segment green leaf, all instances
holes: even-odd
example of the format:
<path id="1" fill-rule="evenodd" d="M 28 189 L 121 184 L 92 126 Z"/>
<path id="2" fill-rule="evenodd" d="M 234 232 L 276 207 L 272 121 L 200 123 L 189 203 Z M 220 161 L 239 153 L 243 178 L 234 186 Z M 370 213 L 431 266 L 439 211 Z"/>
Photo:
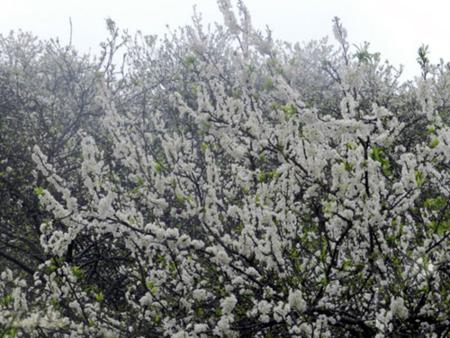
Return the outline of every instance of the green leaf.
<path id="1" fill-rule="evenodd" d="M 281 105 L 275 102 L 271 104 L 270 107 L 272 110 L 276 110 L 281 108 Z"/>
<path id="2" fill-rule="evenodd" d="M 258 175 L 257 179 L 259 183 L 263 183 L 265 180 L 265 174 L 264 172 L 260 172 Z"/>
<path id="3" fill-rule="evenodd" d="M 207 143 L 202 143 L 200 147 L 201 154 L 202 153 L 204 154 L 207 150 L 209 148 L 209 144 Z"/>
<path id="4" fill-rule="evenodd" d="M 425 200 L 424 202 L 424 206 L 429 209 L 438 211 L 445 207 L 447 204 L 447 200 L 446 198 L 442 196 L 439 196 L 435 198 L 430 198 Z"/>
<path id="5" fill-rule="evenodd" d="M 200 307 L 195 309 L 195 313 L 197 317 L 203 317 L 205 313 L 205 310 L 204 312 L 203 308 Z"/>
<path id="6" fill-rule="evenodd" d="M 438 138 L 434 138 L 434 139 L 430 141 L 429 146 L 432 149 L 438 146 L 439 142 L 439 139 Z"/>
<path id="7" fill-rule="evenodd" d="M 158 288 L 154 285 L 153 281 L 148 281 L 146 285 L 148 290 L 149 290 L 153 297 L 154 296 L 157 294 Z"/>
<path id="8" fill-rule="evenodd" d="M 184 60 L 185 65 L 190 66 L 194 65 L 196 62 L 196 58 L 192 55 L 188 55 Z"/>
<path id="9" fill-rule="evenodd" d="M 259 194 L 256 194 L 255 197 L 255 203 L 258 207 L 260 204 L 260 198 Z"/>
<path id="10" fill-rule="evenodd" d="M 440 236 L 442 236 L 449 231 L 450 231 L 450 221 L 448 220 L 444 221 L 439 221 L 441 222 L 435 221 L 431 221 L 428 225 L 429 228 L 436 234 Z"/>
<path id="11" fill-rule="evenodd" d="M 280 173 L 276 170 L 278 169 L 273 169 L 275 170 L 271 170 L 267 175 L 270 180 L 272 180 L 279 177 L 280 175 Z"/>
<path id="12" fill-rule="evenodd" d="M 48 266 L 46 266 L 44 272 L 45 270 L 45 273 L 49 275 L 57 270 L 59 268 L 56 265 L 52 264 Z"/>
<path id="13" fill-rule="evenodd" d="M 381 168 L 385 176 L 390 176 L 392 175 L 391 166 L 388 158 L 385 154 L 385 149 L 381 147 L 376 146 L 372 146 L 371 157 L 374 160 L 380 163 L 381 164 Z"/>
<path id="14" fill-rule="evenodd" d="M 71 270 L 75 277 L 77 277 L 77 279 L 82 279 L 84 274 L 83 275 L 83 271 L 80 267 L 76 266 L 72 266 Z"/>
<path id="15" fill-rule="evenodd" d="M 418 170 L 416 170 L 415 173 L 415 177 L 416 183 L 419 187 L 423 185 L 424 181 L 424 177 L 422 172 Z"/>
<path id="16" fill-rule="evenodd" d="M 292 117 L 293 116 L 298 112 L 297 107 L 293 104 L 287 104 L 289 105 L 285 105 L 281 106 L 282 111 L 285 113 L 285 117 L 288 118 Z"/>
<path id="17" fill-rule="evenodd" d="M 44 195 L 44 193 L 45 189 L 43 187 L 37 186 L 36 188 L 35 186 L 34 192 L 36 196 L 40 196 Z"/>
<path id="18" fill-rule="evenodd" d="M 158 324 L 160 323 L 162 318 L 161 313 L 157 313 L 155 316 L 154 321 L 157 325 Z"/>
<path id="19" fill-rule="evenodd" d="M 433 125 L 429 125 L 428 127 L 427 125 L 427 133 L 432 134 L 434 134 L 436 130 L 436 129 Z"/>
<path id="20" fill-rule="evenodd" d="M 353 169 L 353 165 L 347 161 L 344 161 L 344 167 L 346 171 L 352 171 Z"/>
<path id="21" fill-rule="evenodd" d="M 235 232 L 239 234 L 241 234 L 243 229 L 244 229 L 244 225 L 243 223 L 239 223 L 235 228 Z"/>
<path id="22" fill-rule="evenodd" d="M 96 293 L 95 298 L 98 302 L 102 302 L 104 300 L 104 296 L 102 292 L 98 292 L 100 293 Z"/>
<path id="23" fill-rule="evenodd" d="M 342 265 L 342 269 L 345 270 L 350 269 L 348 268 L 352 267 L 352 261 L 349 259 L 347 259 L 343 261 Z"/>
<path id="24" fill-rule="evenodd" d="M 172 262 L 169 263 L 169 270 L 171 273 L 175 273 L 177 271 L 177 267 L 176 263 L 172 261 Z"/>
<path id="25" fill-rule="evenodd" d="M 17 333 L 17 329 L 16 327 L 13 327 L 9 328 L 6 332 L 4 336 L 6 338 L 12 338 L 16 337 Z"/>
<path id="26" fill-rule="evenodd" d="M 166 264 L 166 259 L 164 255 L 158 255 L 156 258 L 156 260 L 163 268 Z"/>
<path id="27" fill-rule="evenodd" d="M 12 304 L 13 298 L 10 294 L 6 294 L 5 296 L 0 299 L 0 304 L 4 306 L 6 306 L 10 304 L 11 302 Z"/>
<path id="28" fill-rule="evenodd" d="M 154 168 L 157 173 L 161 173 L 162 172 L 164 168 L 162 164 L 158 162 L 157 162 L 154 167 Z"/>
<path id="29" fill-rule="evenodd" d="M 376 161 L 381 162 L 382 156 L 382 148 L 377 146 L 373 146 L 372 148 L 371 155 L 372 159 L 374 159 Z"/>
<path id="30" fill-rule="evenodd" d="M 51 299 L 50 300 L 50 304 L 55 308 L 59 308 L 60 304 L 58 300 L 59 299 L 53 298 Z"/>
<path id="31" fill-rule="evenodd" d="M 185 201 L 186 201 L 186 197 L 180 193 L 177 193 L 175 197 L 177 202 L 183 205 L 184 205 Z"/>

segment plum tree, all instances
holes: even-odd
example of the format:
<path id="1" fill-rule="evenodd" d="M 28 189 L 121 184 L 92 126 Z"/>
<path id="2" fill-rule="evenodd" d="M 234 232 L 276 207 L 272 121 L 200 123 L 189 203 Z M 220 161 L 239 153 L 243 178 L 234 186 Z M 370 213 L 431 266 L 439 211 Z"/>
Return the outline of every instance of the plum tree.
<path id="1" fill-rule="evenodd" d="M 368 50 L 368 44 L 352 50 L 340 20 L 334 19 L 334 33 L 339 45 L 335 49 L 325 40 L 295 45 L 273 40 L 270 31 L 264 34 L 255 30 L 243 2 L 234 11 L 229 0 L 218 0 L 226 25 L 205 30 L 198 15 L 192 23 L 160 41 L 152 35 L 121 36 L 113 21 L 107 21 L 111 38 L 105 45 L 104 59 L 110 60 L 101 72 L 94 67 L 85 74 L 91 77 L 95 126 L 81 125 L 76 129 L 77 155 L 66 161 L 73 167 L 69 175 L 50 149 L 37 141 L 31 156 L 35 165 L 36 193 L 45 217 L 39 227 L 39 246 L 44 258 L 29 279 L 8 268 L 0 277 L 0 327 L 5 335 L 142 337 L 275 336 L 369 336 L 404 335 L 447 336 L 450 327 L 449 258 L 450 216 L 448 200 L 450 181 L 450 133 L 447 122 L 449 70 L 443 65 L 426 64 L 426 72 L 414 82 L 399 83 L 400 71 Z M 123 46 L 127 52 L 119 74 L 112 61 Z"/>

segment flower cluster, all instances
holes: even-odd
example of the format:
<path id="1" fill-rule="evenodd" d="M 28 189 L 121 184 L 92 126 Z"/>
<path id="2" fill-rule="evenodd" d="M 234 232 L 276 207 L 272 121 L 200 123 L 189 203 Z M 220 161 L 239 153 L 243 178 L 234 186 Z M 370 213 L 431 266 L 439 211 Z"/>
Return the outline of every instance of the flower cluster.
<path id="1" fill-rule="evenodd" d="M 448 334 L 450 325 L 450 250 L 450 216 L 448 200 L 450 192 L 450 133 L 443 108 L 448 92 L 439 90 L 450 74 L 444 67 L 428 65 L 429 72 L 415 83 L 398 84 L 399 71 L 364 48 L 352 53 L 345 30 L 336 18 L 333 29 L 341 48 L 333 49 L 324 41 L 294 46 L 276 41 L 252 28 L 248 12 L 241 1 L 236 14 L 228 0 L 218 2 L 226 24 L 206 33 L 198 19 L 158 45 L 155 38 L 139 35 L 124 42 L 128 49 L 127 70 L 117 79 L 107 68 L 103 77 L 96 78 L 96 99 L 100 122 L 95 133 L 80 130 L 75 172 L 69 175 L 38 145 L 33 153 L 37 177 L 43 181 L 37 197 L 51 217 L 40 226 L 40 244 L 48 257 L 34 273 L 32 288 L 8 271 L 1 274 L 0 293 L 0 329 L 65 337 L 106 335 L 110 337 L 308 336 L 317 337 L 359 335 L 364 336 Z M 109 25 L 115 39 L 118 35 L 116 25 Z"/>

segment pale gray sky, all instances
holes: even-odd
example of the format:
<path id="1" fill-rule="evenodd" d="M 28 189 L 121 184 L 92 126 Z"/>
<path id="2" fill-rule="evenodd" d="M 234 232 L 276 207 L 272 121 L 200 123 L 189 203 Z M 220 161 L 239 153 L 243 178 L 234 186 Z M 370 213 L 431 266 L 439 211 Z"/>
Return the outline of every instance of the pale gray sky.
<path id="1" fill-rule="evenodd" d="M 430 44 L 432 62 L 437 62 L 441 57 L 450 62 L 450 26 L 449 21 L 450 1 L 446 0 L 262 0 L 248 0 L 244 2 L 249 7 L 255 27 L 264 28 L 266 24 L 273 30 L 275 37 L 294 42 L 321 38 L 326 35 L 332 35 L 331 20 L 334 16 L 339 16 L 348 31 L 350 42 L 358 44 L 368 40 L 371 44 L 372 50 L 381 52 L 383 57 L 395 64 L 405 64 L 408 79 L 419 72 L 415 61 L 417 48 L 423 43 Z M 98 44 L 106 35 L 105 18 L 110 17 L 122 28 L 126 28 L 131 32 L 139 29 L 148 34 L 164 34 L 166 23 L 174 28 L 189 22 L 193 12 L 192 7 L 196 3 L 206 22 L 222 21 L 215 0 L 0 0 L 0 33 L 5 34 L 11 30 L 24 29 L 44 38 L 59 36 L 62 41 L 68 41 L 69 33 L 69 16 L 73 23 L 73 43 L 83 51 L 96 51 Z"/>

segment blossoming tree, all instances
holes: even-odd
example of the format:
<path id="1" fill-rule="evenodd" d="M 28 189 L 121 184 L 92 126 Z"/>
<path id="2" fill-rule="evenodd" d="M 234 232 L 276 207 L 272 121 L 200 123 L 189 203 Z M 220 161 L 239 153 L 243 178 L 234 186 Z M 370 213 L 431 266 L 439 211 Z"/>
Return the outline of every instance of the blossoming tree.
<path id="1" fill-rule="evenodd" d="M 450 230 L 449 193 L 450 132 L 447 122 L 449 72 L 444 64 L 432 66 L 422 52 L 423 75 L 414 83 L 398 84 L 400 72 L 363 46 L 354 52 L 338 19 L 334 19 L 334 33 L 340 47 L 334 48 L 323 41 L 302 46 L 273 41 L 269 30 L 266 34 L 254 31 L 246 8 L 240 1 L 235 12 L 227 0 L 218 1 L 226 25 L 205 29 L 197 14 L 191 27 L 185 27 L 160 43 L 152 36 L 123 37 L 127 52 L 125 70 L 117 77 L 108 66 L 103 76 L 96 77 L 97 104 L 102 110 L 97 131 L 79 130 L 79 156 L 73 160 L 77 171 L 66 174 L 58 161 L 38 145 L 34 149 L 35 177 L 45 184 L 34 189 L 49 216 L 39 228 L 40 244 L 47 258 L 29 279 L 5 269 L 0 278 L 0 328 L 6 334 L 25 333 L 38 336 L 176 337 L 299 336 L 359 336 L 414 335 L 445 336 L 449 331 L 450 306 L 449 245 Z M 109 21 L 111 56 L 119 33 L 113 22 Z"/>

